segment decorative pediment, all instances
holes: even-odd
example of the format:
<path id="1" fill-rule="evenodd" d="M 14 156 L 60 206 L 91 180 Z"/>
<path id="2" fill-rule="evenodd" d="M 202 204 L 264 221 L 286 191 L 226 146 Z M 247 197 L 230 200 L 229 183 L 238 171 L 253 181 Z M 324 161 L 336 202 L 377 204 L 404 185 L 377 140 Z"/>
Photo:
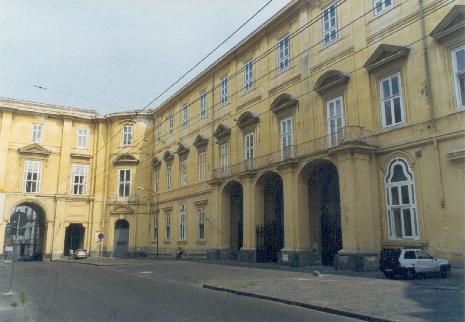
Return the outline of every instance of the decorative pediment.
<path id="1" fill-rule="evenodd" d="M 139 160 L 132 155 L 128 154 L 124 154 L 117 156 L 112 162 L 114 166 L 125 165 L 137 165 L 139 162 Z"/>
<path id="2" fill-rule="evenodd" d="M 259 117 L 255 115 L 251 112 L 250 111 L 246 111 L 240 115 L 236 123 L 236 125 L 240 128 L 242 128 L 248 125 L 254 124 L 258 122 L 259 122 Z"/>
<path id="3" fill-rule="evenodd" d="M 187 154 L 189 152 L 189 148 L 185 147 L 182 143 L 178 143 L 178 149 L 176 151 L 177 154 L 181 156 Z"/>
<path id="4" fill-rule="evenodd" d="M 331 70 L 324 73 L 320 76 L 315 84 L 315 90 L 320 94 L 322 94 L 328 90 L 333 88 L 340 87 L 344 88 L 347 84 L 350 79 L 350 76 L 339 70 Z"/>
<path id="5" fill-rule="evenodd" d="M 193 143 L 194 146 L 199 149 L 207 145 L 209 141 L 208 139 L 201 136 L 202 135 L 197 135 L 197 136 Z"/>
<path id="6" fill-rule="evenodd" d="M 433 30 L 430 35 L 433 38 L 438 41 L 443 41 L 446 37 L 456 35 L 462 35 L 465 31 L 465 5 L 455 5 L 450 11 Z"/>
<path id="7" fill-rule="evenodd" d="M 159 167 L 161 164 L 163 162 L 156 157 L 154 157 L 152 161 L 152 164 L 154 168 Z"/>
<path id="8" fill-rule="evenodd" d="M 397 59 L 406 57 L 410 50 L 409 48 L 400 46 L 384 44 L 380 44 L 374 52 L 369 58 L 363 66 L 369 71 L 373 70 L 387 63 Z"/>
<path id="9" fill-rule="evenodd" d="M 34 143 L 18 149 L 18 152 L 21 154 L 33 154 L 37 155 L 46 156 L 50 155 L 52 152 L 49 150 L 36 143 Z"/>
<path id="10" fill-rule="evenodd" d="M 109 212 L 112 214 L 133 214 L 134 212 L 134 210 L 130 207 L 126 205 L 114 205 L 110 210 Z"/>
<path id="11" fill-rule="evenodd" d="M 163 154 L 163 160 L 168 161 L 170 161 L 174 159 L 174 155 L 168 150 Z"/>
<path id="12" fill-rule="evenodd" d="M 276 97 L 270 107 L 270 111 L 276 112 L 287 109 L 295 107 L 297 105 L 298 101 L 297 99 L 286 93 L 283 93 Z"/>
<path id="13" fill-rule="evenodd" d="M 223 138 L 225 138 L 229 136 L 231 132 L 231 129 L 220 123 L 214 132 L 214 137 L 219 140 Z"/>
<path id="14" fill-rule="evenodd" d="M 460 160 L 461 161 L 465 160 L 465 147 L 457 149 L 456 149 L 446 154 L 447 159 L 454 161 Z"/>

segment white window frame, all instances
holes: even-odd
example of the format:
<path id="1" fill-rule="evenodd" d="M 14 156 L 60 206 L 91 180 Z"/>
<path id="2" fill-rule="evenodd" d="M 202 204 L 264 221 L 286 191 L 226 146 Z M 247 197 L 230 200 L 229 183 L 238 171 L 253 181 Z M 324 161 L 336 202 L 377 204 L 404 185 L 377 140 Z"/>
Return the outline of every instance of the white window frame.
<path id="1" fill-rule="evenodd" d="M 160 170 L 158 167 L 155 171 L 155 186 L 154 184 L 155 192 L 158 193 L 159 193 L 160 189 Z"/>
<path id="2" fill-rule="evenodd" d="M 252 90 L 253 86 L 253 61 L 251 60 L 249 60 L 244 63 L 244 89 L 245 91 L 249 91 Z"/>
<path id="3" fill-rule="evenodd" d="M 207 93 L 204 91 L 200 93 L 199 100 L 199 115 L 201 120 L 206 118 L 206 111 L 207 97 Z"/>
<path id="4" fill-rule="evenodd" d="M 158 123 L 155 128 L 155 131 L 156 141 L 159 142 L 161 141 L 161 125 L 162 124 Z"/>
<path id="5" fill-rule="evenodd" d="M 168 133 L 170 136 L 173 135 L 174 129 L 174 114 L 172 113 L 170 113 L 168 117 Z"/>
<path id="6" fill-rule="evenodd" d="M 187 170 L 188 162 L 187 156 L 184 156 L 180 158 L 180 182 L 181 186 L 186 186 L 188 183 L 188 174 Z"/>
<path id="7" fill-rule="evenodd" d="M 461 94 L 460 87 L 459 76 L 461 76 L 465 78 L 465 69 L 460 71 L 458 70 L 456 53 L 463 50 L 465 56 L 465 44 L 463 44 L 451 50 L 452 60 L 453 73 L 454 85 L 456 102 L 456 106 L 458 110 L 462 110 L 465 109 L 465 90 Z"/>
<path id="8" fill-rule="evenodd" d="M 244 137 L 244 160 L 253 160 L 253 159 L 255 156 L 254 152 L 255 144 L 255 134 L 252 130 L 252 132 L 248 132 Z"/>
<path id="9" fill-rule="evenodd" d="M 402 89 L 402 81 L 400 72 L 396 72 L 380 79 L 379 82 L 380 106 L 381 110 L 382 124 L 383 128 L 387 129 L 393 127 L 401 125 L 405 123 L 405 114 L 403 98 Z M 400 116 L 401 120 L 398 122 L 396 122 L 395 117 L 395 105 L 394 103 L 397 98 L 399 100 Z M 388 102 L 390 106 L 391 120 L 391 124 L 386 124 L 386 109 L 385 107 Z M 398 94 L 392 94 L 393 82 L 393 78 L 397 78 L 398 84 Z M 388 80 L 390 94 L 386 97 L 385 95 L 383 83 Z"/>
<path id="10" fill-rule="evenodd" d="M 344 137 L 343 129 L 345 125 L 344 118 L 344 112 L 343 97 L 339 96 L 326 101 L 327 113 L 327 119 L 328 139 L 329 147 L 337 146 L 337 145 L 341 144 Z M 337 111 L 337 103 L 339 101 L 340 111 Z"/>
<path id="11" fill-rule="evenodd" d="M 224 173 L 228 172 L 229 168 L 229 142 L 227 142 L 220 145 L 220 164 L 221 172 Z"/>
<path id="12" fill-rule="evenodd" d="M 179 218 L 179 240 L 181 240 L 183 241 L 187 239 L 187 222 L 186 224 L 187 218 L 187 208 L 185 204 L 182 204 L 180 207 Z"/>
<path id="13" fill-rule="evenodd" d="M 200 208 L 197 210 L 198 218 L 198 236 L 199 240 L 205 240 L 205 231 L 206 233 L 205 224 L 205 210 L 204 208 Z"/>
<path id="14" fill-rule="evenodd" d="M 414 175 L 407 161 L 402 158 L 398 157 L 391 160 L 385 176 L 385 188 L 387 213 L 388 235 L 390 240 L 419 240 L 420 233 L 420 229 L 416 204 L 415 183 Z M 407 180 L 396 182 L 392 182 L 392 178 L 394 174 L 394 167 L 401 166 L 403 173 L 407 178 Z M 411 236 L 405 234 L 405 210 L 408 210 L 410 214 L 410 229 L 413 231 Z M 400 224 L 401 231 L 397 233 L 393 230 L 396 230 L 395 219 L 395 211 L 399 210 Z M 408 196 L 408 202 L 405 203 L 403 196 Z M 394 194 L 397 200 L 393 200 Z"/>
<path id="15" fill-rule="evenodd" d="M 78 128 L 77 131 L 77 148 L 82 149 L 87 149 L 88 147 L 88 132 L 89 132 L 87 128 Z"/>
<path id="16" fill-rule="evenodd" d="M 287 158 L 292 155 L 293 151 L 292 152 L 293 140 L 293 127 L 292 116 L 290 116 L 280 120 L 280 141 L 281 159 L 283 160 Z"/>
<path id="17" fill-rule="evenodd" d="M 118 172 L 118 197 L 121 198 L 129 198 L 131 190 L 132 180 L 132 176 L 131 169 L 119 169 Z M 121 180 L 121 173 L 124 172 L 123 180 Z M 129 182 L 127 179 L 127 173 L 129 173 Z M 121 187 L 123 187 L 123 194 L 121 194 Z"/>
<path id="18" fill-rule="evenodd" d="M 166 168 L 166 187 L 167 191 L 168 191 L 172 190 L 172 163 L 167 163 Z"/>
<path id="19" fill-rule="evenodd" d="M 165 214 L 165 240 L 170 240 L 171 238 L 171 215 L 169 214 Z"/>
<path id="20" fill-rule="evenodd" d="M 198 167 L 199 174 L 198 178 L 200 182 L 205 180 L 205 176 L 206 160 L 206 152 L 204 151 L 202 151 L 198 153 L 198 161 L 199 169 Z"/>
<path id="21" fill-rule="evenodd" d="M 72 167 L 72 174 L 71 189 L 70 193 L 73 195 L 85 195 L 86 193 L 87 177 L 88 170 L 88 166 L 85 164 L 73 164 Z"/>
<path id="22" fill-rule="evenodd" d="M 337 6 L 336 1 L 326 7 L 322 11 L 322 25 L 323 41 L 324 45 L 328 45 L 334 42 L 338 39 L 338 33 L 337 10 Z"/>
<path id="23" fill-rule="evenodd" d="M 132 143 L 134 129 L 133 125 L 125 125 L 123 126 L 122 145 L 123 147 L 127 147 L 131 145 Z"/>
<path id="24" fill-rule="evenodd" d="M 38 160 L 25 160 L 24 166 L 23 177 L 23 192 L 28 193 L 40 193 L 40 186 L 42 167 L 42 162 Z"/>
<path id="25" fill-rule="evenodd" d="M 228 101 L 228 77 L 226 76 L 222 78 L 220 84 L 220 100 L 221 106 L 223 106 L 227 105 Z"/>
<path id="26" fill-rule="evenodd" d="M 44 126 L 41 124 L 32 124 L 31 142 L 34 143 L 41 144 L 43 141 L 43 130 Z"/>
<path id="27" fill-rule="evenodd" d="M 375 16 L 381 14 L 386 11 L 390 9 L 394 6 L 394 0 L 373 0 L 373 11 Z M 389 1 L 389 4 L 386 3 Z"/>
<path id="28" fill-rule="evenodd" d="M 277 64 L 278 62 L 278 71 L 280 72 L 285 70 L 289 68 L 290 64 L 290 39 L 289 35 L 286 35 L 279 39 L 277 49 L 278 49 L 278 53 L 277 55 L 278 59 Z"/>
<path id="29" fill-rule="evenodd" d="M 183 129 L 186 129 L 188 127 L 189 121 L 189 106 L 187 105 L 185 105 L 182 110 L 182 125 Z"/>

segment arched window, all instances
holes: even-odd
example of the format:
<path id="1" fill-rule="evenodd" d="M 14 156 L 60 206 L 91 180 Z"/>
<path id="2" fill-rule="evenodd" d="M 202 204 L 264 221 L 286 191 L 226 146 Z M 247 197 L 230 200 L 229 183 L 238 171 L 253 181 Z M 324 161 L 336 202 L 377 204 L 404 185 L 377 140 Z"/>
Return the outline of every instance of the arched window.
<path id="1" fill-rule="evenodd" d="M 186 240 L 186 208 L 185 204 L 182 204 L 180 208 L 179 223 L 179 239 L 182 240 Z"/>
<path id="2" fill-rule="evenodd" d="M 415 183 L 413 174 L 407 162 L 401 158 L 394 158 L 390 164 L 385 179 L 388 222 L 389 235 L 389 239 L 419 239 L 419 233 L 415 191 Z"/>

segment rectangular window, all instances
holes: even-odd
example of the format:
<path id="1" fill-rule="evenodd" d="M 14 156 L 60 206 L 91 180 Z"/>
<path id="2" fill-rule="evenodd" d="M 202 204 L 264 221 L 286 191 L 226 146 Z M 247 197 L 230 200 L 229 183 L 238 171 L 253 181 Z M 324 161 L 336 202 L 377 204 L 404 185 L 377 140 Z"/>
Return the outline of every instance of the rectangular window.
<path id="1" fill-rule="evenodd" d="M 206 92 L 202 92 L 200 95 L 199 100 L 199 110 L 200 108 L 199 116 L 200 114 L 200 119 L 205 119 L 206 117 L 206 110 L 207 98 L 207 94 Z"/>
<path id="2" fill-rule="evenodd" d="M 379 81 L 381 100 L 382 119 L 383 127 L 385 128 L 398 125 L 404 123 L 404 115 L 402 98 L 401 83 L 400 73 L 397 73 L 384 78 Z"/>
<path id="3" fill-rule="evenodd" d="M 199 240 L 205 240 L 205 213 L 204 209 L 198 209 L 198 226 Z"/>
<path id="4" fill-rule="evenodd" d="M 173 134 L 174 128 L 174 117 L 173 113 L 170 113 L 168 117 L 168 134 L 171 135 Z"/>
<path id="5" fill-rule="evenodd" d="M 454 82 L 456 95 L 457 107 L 459 109 L 465 109 L 465 44 L 452 51 L 452 55 L 454 78 Z"/>
<path id="6" fill-rule="evenodd" d="M 84 128 L 82 128 L 77 130 L 77 147 L 83 149 L 87 149 L 88 135 L 88 129 Z"/>
<path id="7" fill-rule="evenodd" d="M 180 180 L 181 186 L 186 186 L 188 182 L 187 175 L 187 157 L 185 157 L 181 159 L 180 164 Z"/>
<path id="8" fill-rule="evenodd" d="M 185 205 L 182 205 L 180 210 L 179 221 L 179 239 L 182 240 L 186 240 L 186 209 Z"/>
<path id="9" fill-rule="evenodd" d="M 220 162 L 222 174 L 228 171 L 229 167 L 229 143 L 225 143 L 220 145 Z"/>
<path id="10" fill-rule="evenodd" d="M 119 197 L 123 197 L 124 198 L 129 197 L 130 192 L 131 180 L 131 174 L 129 169 L 120 169 L 119 172 Z"/>
<path id="11" fill-rule="evenodd" d="M 187 105 L 183 107 L 182 114 L 182 126 L 184 129 L 188 127 L 189 120 L 188 109 L 188 105 Z"/>
<path id="12" fill-rule="evenodd" d="M 244 159 L 247 160 L 252 160 L 254 157 L 254 132 L 250 132 L 246 134 L 244 138 L 244 148 L 245 146 L 244 155 Z"/>
<path id="13" fill-rule="evenodd" d="M 227 104 L 228 98 L 228 79 L 229 78 L 225 77 L 221 80 L 220 89 L 220 101 L 222 106 L 224 106 Z"/>
<path id="14" fill-rule="evenodd" d="M 155 172 L 155 192 L 158 193 L 159 193 L 160 183 L 160 172 L 158 168 Z"/>
<path id="15" fill-rule="evenodd" d="M 87 165 L 79 164 L 73 164 L 72 167 L 72 175 L 71 194 L 76 195 L 84 195 L 86 190 L 87 169 Z"/>
<path id="16" fill-rule="evenodd" d="M 326 45 L 336 40 L 338 36 L 337 31 L 337 20 L 336 3 L 334 3 L 324 9 L 322 14 L 323 18 L 322 20 L 323 38 L 324 44 Z"/>
<path id="17" fill-rule="evenodd" d="M 131 145 L 133 136 L 133 126 L 129 125 L 127 125 L 123 127 L 123 146 L 125 147 Z"/>
<path id="18" fill-rule="evenodd" d="M 389 8 L 394 4 L 394 0 L 373 0 L 374 6 L 374 14 L 377 15 L 385 10 Z"/>
<path id="19" fill-rule="evenodd" d="M 280 123 L 280 132 L 281 138 L 280 142 L 281 146 L 280 145 L 281 151 L 281 156 L 282 160 L 288 159 L 288 158 L 292 157 L 293 132 L 292 123 L 292 117 L 288 117 L 286 118 L 281 120 Z"/>
<path id="20" fill-rule="evenodd" d="M 278 71 L 282 71 L 288 68 L 289 66 L 290 49 L 289 46 L 289 36 L 285 36 L 279 40 L 278 47 Z"/>
<path id="21" fill-rule="evenodd" d="M 343 142 L 344 136 L 343 130 L 344 124 L 343 105 L 342 96 L 330 100 L 326 102 L 327 110 L 328 131 L 329 145 L 330 147 L 338 145 Z"/>
<path id="22" fill-rule="evenodd" d="M 155 130 L 156 141 L 159 142 L 161 141 L 161 124 L 157 124 Z"/>
<path id="23" fill-rule="evenodd" d="M 35 193 L 39 192 L 41 175 L 41 168 L 42 164 L 41 161 L 26 160 L 24 165 L 23 188 L 23 192 L 31 193 Z"/>
<path id="24" fill-rule="evenodd" d="M 32 135 L 31 139 L 32 143 L 38 143 L 38 144 L 42 143 L 42 137 L 43 129 L 43 125 L 37 124 L 33 124 L 32 129 Z"/>
<path id="25" fill-rule="evenodd" d="M 165 215 L 165 238 L 166 240 L 170 240 L 170 235 L 171 229 L 170 231 L 171 226 L 170 219 L 171 218 L 169 214 Z"/>
<path id="26" fill-rule="evenodd" d="M 157 240 L 158 236 L 158 221 L 157 219 L 158 215 L 157 213 L 155 218 L 153 218 L 153 240 Z"/>
<path id="27" fill-rule="evenodd" d="M 244 66 L 244 88 L 247 92 L 248 91 L 252 89 L 253 81 L 253 65 L 252 60 L 248 61 L 247 61 Z"/>
<path id="28" fill-rule="evenodd" d="M 199 181 L 203 181 L 205 178 L 206 157 L 206 152 L 205 151 L 203 152 L 199 152 L 198 156 L 198 160 L 199 170 L 198 168 L 199 174 Z"/>
<path id="29" fill-rule="evenodd" d="M 167 164 L 166 171 L 166 186 L 168 191 L 170 191 L 172 188 L 172 164 Z"/>

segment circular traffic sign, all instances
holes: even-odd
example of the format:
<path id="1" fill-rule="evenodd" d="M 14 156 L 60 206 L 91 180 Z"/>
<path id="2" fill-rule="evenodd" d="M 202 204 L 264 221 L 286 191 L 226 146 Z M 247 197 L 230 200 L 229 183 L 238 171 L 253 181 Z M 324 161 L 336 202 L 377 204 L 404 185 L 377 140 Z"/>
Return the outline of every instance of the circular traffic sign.
<path id="1" fill-rule="evenodd" d="M 97 237 L 98 237 L 99 240 L 103 240 L 104 236 L 105 235 L 101 232 L 100 232 Z"/>

